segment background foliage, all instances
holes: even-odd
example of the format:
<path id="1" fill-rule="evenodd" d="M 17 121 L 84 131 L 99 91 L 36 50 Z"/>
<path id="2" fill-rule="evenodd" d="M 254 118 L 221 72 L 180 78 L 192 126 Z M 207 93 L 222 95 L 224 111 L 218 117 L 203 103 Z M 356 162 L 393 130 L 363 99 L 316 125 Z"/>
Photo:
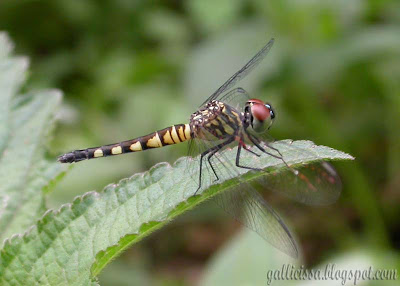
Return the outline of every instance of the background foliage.
<path id="1" fill-rule="evenodd" d="M 277 118 L 271 132 L 275 138 L 308 139 L 349 153 L 356 157 L 356 162 L 336 164 L 343 181 L 343 193 L 338 203 L 328 208 L 314 208 L 297 204 L 272 194 L 264 195 L 284 215 L 298 236 L 303 250 L 303 262 L 310 267 L 333 261 L 367 261 L 378 267 L 399 268 L 400 228 L 399 220 L 400 148 L 400 7 L 399 1 L 263 1 L 259 0 L 187 1 L 29 1 L 2 0 L 0 4 L 0 29 L 8 32 L 15 43 L 17 53 L 31 57 L 30 77 L 25 89 L 57 87 L 65 93 L 64 105 L 58 113 L 59 123 L 49 150 L 54 156 L 69 150 L 129 139 L 175 123 L 186 122 L 191 112 L 228 77 L 273 36 L 277 41 L 264 63 L 242 84 L 255 97 L 267 100 L 275 107 Z M 228 242 L 239 226 L 210 205 L 204 204 L 131 249 L 106 269 L 100 278 L 101 285 L 163 284 L 174 285 L 189 284 L 200 281 L 209 285 L 236 262 L 241 263 L 242 277 L 258 277 L 256 281 L 264 281 L 267 269 L 278 268 L 285 259 L 276 253 L 275 263 L 263 265 L 245 257 L 249 253 L 240 250 L 241 245 L 258 244 L 245 234 L 238 235 L 232 243 Z M 172 161 L 186 153 L 186 146 L 174 146 L 168 148 L 108 159 L 88 161 L 75 166 L 51 194 L 51 204 L 56 207 L 89 190 L 101 190 L 105 185 L 144 170 L 161 161 Z M 259 271 L 244 266 L 260 265 Z"/>

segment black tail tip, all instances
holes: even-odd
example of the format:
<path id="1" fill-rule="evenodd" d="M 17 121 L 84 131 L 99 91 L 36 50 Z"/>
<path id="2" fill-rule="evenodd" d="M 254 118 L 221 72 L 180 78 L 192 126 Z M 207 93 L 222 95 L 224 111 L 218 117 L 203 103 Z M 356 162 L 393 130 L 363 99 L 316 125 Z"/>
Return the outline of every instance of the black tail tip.
<path id="1" fill-rule="evenodd" d="M 75 162 L 75 158 L 74 158 L 73 154 L 69 153 L 62 155 L 58 157 L 57 161 L 61 163 L 70 163 Z"/>

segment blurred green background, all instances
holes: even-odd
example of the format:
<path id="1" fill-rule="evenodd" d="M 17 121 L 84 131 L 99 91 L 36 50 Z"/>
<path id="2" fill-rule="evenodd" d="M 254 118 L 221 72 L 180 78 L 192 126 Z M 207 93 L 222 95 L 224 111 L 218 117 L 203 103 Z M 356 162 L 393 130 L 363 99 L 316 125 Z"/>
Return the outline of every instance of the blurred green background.
<path id="1" fill-rule="evenodd" d="M 338 203 L 328 207 L 313 207 L 301 205 L 273 194 L 263 194 L 284 217 L 298 237 L 304 256 L 298 263 L 313 267 L 339 261 L 360 266 L 361 262 L 383 268 L 400 268 L 400 1 L 346 1 L 287 0 L 281 1 L 243 0 L 134 1 L 0 0 L 0 29 L 8 32 L 16 46 L 16 52 L 31 58 L 30 74 L 26 89 L 57 88 L 65 92 L 64 103 L 54 137 L 49 145 L 50 153 L 55 156 L 70 150 L 127 140 L 176 123 L 185 123 L 202 102 L 272 37 L 277 40 L 266 60 L 241 85 L 255 97 L 268 101 L 275 107 L 277 118 L 271 132 L 276 139 L 306 139 L 347 152 L 356 157 L 356 161 L 335 164 L 343 180 L 343 193 Z M 185 215 L 130 249 L 104 270 L 100 277 L 101 285 L 234 285 L 227 277 L 253 285 L 266 285 L 268 269 L 279 269 L 287 258 L 247 232 L 240 232 L 240 226 L 209 203 Z M 76 165 L 51 195 L 49 204 L 55 208 L 88 191 L 101 189 L 106 185 L 142 171 L 161 161 L 173 162 L 188 151 L 186 143 L 148 152 L 84 162 Z M 285 281 L 281 285 L 297 283 Z M 229 272 L 236 269 L 232 277 Z"/>

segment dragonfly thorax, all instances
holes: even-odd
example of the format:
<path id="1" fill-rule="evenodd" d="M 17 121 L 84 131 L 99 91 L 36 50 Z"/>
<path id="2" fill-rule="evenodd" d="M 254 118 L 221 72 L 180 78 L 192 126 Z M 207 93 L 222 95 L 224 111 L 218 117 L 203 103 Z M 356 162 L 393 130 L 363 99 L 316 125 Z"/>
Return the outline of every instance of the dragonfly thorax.
<path id="1" fill-rule="evenodd" d="M 209 140 L 216 139 L 211 137 L 217 137 L 218 139 L 222 139 L 237 134 L 238 130 L 242 127 L 242 119 L 243 117 L 241 113 L 237 111 L 232 107 L 222 102 L 217 100 L 213 100 L 196 112 L 192 114 L 190 121 L 191 130 L 194 136 L 193 137 Z"/>

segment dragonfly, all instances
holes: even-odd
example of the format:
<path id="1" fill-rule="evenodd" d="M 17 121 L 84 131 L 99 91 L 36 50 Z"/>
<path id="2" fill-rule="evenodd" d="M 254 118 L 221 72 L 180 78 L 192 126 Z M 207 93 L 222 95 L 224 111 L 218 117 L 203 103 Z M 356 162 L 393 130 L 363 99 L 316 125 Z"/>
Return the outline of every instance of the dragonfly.
<path id="1" fill-rule="evenodd" d="M 224 191 L 216 197 L 216 201 L 220 207 L 240 222 L 257 233 L 276 248 L 295 258 L 299 255 L 297 244 L 288 227 L 274 210 L 262 197 L 255 186 L 240 178 L 238 170 L 246 170 L 250 172 L 258 172 L 263 175 L 256 183 L 262 189 L 271 189 L 285 194 L 300 202 L 313 205 L 333 203 L 339 196 L 341 189 L 341 181 L 335 169 L 326 161 L 298 167 L 289 166 L 279 149 L 275 147 L 268 132 L 276 116 L 272 105 L 259 99 L 251 98 L 246 90 L 241 87 L 235 87 L 238 82 L 249 74 L 265 57 L 269 52 L 274 43 L 272 38 L 264 47 L 203 102 L 199 109 L 190 116 L 189 123 L 172 125 L 168 127 L 137 138 L 117 143 L 73 151 L 59 156 L 58 161 L 62 163 L 71 163 L 89 159 L 99 158 L 163 147 L 189 141 L 190 154 L 198 159 L 190 164 L 189 171 L 197 167 L 197 173 L 190 171 L 189 174 L 198 174 L 197 189 L 195 195 L 207 185 L 206 181 L 214 177 L 213 182 L 217 182 L 224 177 L 237 177 L 238 183 L 232 190 Z M 253 164 L 246 164 L 241 162 L 243 151 L 256 158 L 263 156 L 270 156 L 280 161 L 286 171 L 274 176 L 268 176 L 269 173 Z M 224 151 L 232 148 L 236 147 L 236 156 L 234 163 L 224 155 Z M 307 150 L 300 149 L 296 152 L 307 152 Z"/>

